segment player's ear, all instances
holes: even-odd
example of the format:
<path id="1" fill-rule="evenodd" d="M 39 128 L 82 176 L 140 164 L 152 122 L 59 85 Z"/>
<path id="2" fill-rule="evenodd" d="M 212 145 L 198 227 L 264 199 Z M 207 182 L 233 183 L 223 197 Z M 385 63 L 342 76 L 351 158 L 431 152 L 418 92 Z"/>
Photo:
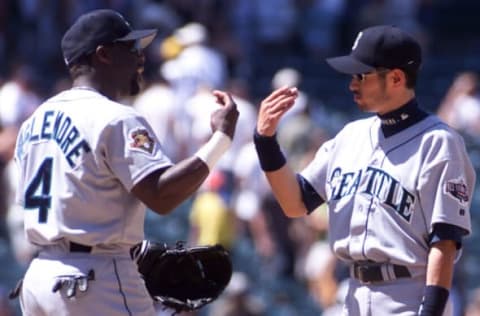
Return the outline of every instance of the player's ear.
<path id="1" fill-rule="evenodd" d="M 405 81 L 406 80 L 405 75 L 402 71 L 395 69 L 392 72 L 392 80 L 395 85 L 397 85 Z"/>
<path id="2" fill-rule="evenodd" d="M 100 45 L 96 48 L 95 53 L 95 55 L 101 63 L 110 64 L 111 62 L 112 57 L 111 53 L 106 46 L 102 45 Z"/>

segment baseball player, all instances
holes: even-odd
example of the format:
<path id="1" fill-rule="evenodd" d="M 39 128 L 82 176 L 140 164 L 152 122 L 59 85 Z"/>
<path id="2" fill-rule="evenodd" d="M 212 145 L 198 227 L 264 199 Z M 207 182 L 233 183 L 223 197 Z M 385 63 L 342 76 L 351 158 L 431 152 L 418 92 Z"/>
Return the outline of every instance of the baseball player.
<path id="1" fill-rule="evenodd" d="M 219 109 L 211 115 L 212 137 L 193 156 L 175 164 L 164 153 L 148 122 L 132 108 L 118 103 L 119 98 L 134 95 L 140 91 L 139 85 L 145 61 L 143 50 L 155 38 L 156 30 L 133 30 L 128 22 L 117 12 L 110 10 L 95 10 L 81 16 L 66 32 L 61 43 L 64 58 L 73 80 L 73 87 L 45 101 L 22 126 L 17 141 L 15 156 L 20 172 L 18 202 L 25 208 L 25 228 L 28 241 L 40 247 L 39 255 L 30 263 L 19 294 L 23 315 L 39 316 L 44 315 L 155 315 L 154 306 L 136 266 L 130 257 L 130 248 L 144 238 L 145 205 L 159 214 L 167 214 L 197 190 L 217 161 L 228 148 L 234 133 L 238 114 L 235 103 L 226 92 L 214 91 Z"/>
<path id="2" fill-rule="evenodd" d="M 471 232 L 469 208 L 475 181 L 475 173 L 461 137 L 436 117 L 427 113 L 420 108 L 415 97 L 415 83 L 421 63 L 421 48 L 417 41 L 398 28 L 386 25 L 368 27 L 358 34 L 349 55 L 327 59 L 328 64 L 339 72 L 352 75 L 349 87 L 359 108 L 363 111 L 377 114 L 347 124 L 334 138 L 324 143 L 304 170 L 296 174 L 289 168 L 275 137 L 276 129 L 280 118 L 292 105 L 297 95 L 297 89 L 287 87 L 276 90 L 261 103 L 254 139 L 260 162 L 275 195 L 287 216 L 296 217 L 310 213 L 323 203 L 327 203 L 329 214 L 329 238 L 331 249 L 337 257 L 349 264 L 351 277 L 342 315 L 400 315 L 404 316 L 423 315 L 450 315 L 448 299 L 454 264 L 462 245 L 462 238 Z"/>

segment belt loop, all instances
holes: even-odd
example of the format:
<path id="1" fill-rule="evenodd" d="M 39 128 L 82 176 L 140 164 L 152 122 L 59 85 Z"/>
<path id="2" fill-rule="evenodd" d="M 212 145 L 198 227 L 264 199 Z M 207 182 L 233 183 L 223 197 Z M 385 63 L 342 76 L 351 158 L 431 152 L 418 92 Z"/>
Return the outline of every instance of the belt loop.
<path id="1" fill-rule="evenodd" d="M 382 276 L 382 277 L 384 281 L 388 280 L 389 281 L 394 279 L 393 275 L 390 274 L 390 269 L 389 271 L 390 265 L 390 264 L 386 263 L 388 264 L 382 264 L 380 265 L 380 269 Z"/>
<path id="2" fill-rule="evenodd" d="M 90 246 L 86 245 L 84 245 L 70 241 L 69 244 L 69 251 L 72 252 L 78 252 L 87 253 L 91 253 L 92 249 L 94 249 Z"/>

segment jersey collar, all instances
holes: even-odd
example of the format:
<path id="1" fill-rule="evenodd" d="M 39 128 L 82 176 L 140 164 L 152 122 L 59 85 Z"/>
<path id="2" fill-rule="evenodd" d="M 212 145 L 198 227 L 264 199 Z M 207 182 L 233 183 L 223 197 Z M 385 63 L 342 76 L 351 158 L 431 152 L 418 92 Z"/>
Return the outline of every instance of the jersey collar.
<path id="1" fill-rule="evenodd" d="M 415 124 L 419 122 L 428 116 L 428 113 L 419 108 L 418 105 L 417 100 L 414 98 L 401 107 L 391 112 L 381 115 L 377 114 L 381 121 L 381 128 L 383 133 L 386 138 L 394 135 Z"/>

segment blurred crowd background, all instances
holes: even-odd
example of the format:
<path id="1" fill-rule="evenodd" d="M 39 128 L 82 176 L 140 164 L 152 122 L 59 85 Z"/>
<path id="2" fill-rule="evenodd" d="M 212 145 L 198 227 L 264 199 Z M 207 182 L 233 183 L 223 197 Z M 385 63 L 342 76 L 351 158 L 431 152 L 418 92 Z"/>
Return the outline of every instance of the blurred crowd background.
<path id="1" fill-rule="evenodd" d="M 233 146 L 209 177 L 198 193 L 169 215 L 163 217 L 148 211 L 145 227 L 147 238 L 174 245 L 179 240 L 192 245 L 221 243 L 231 252 L 235 271 L 229 286 L 218 300 L 192 315 L 207 316 L 284 316 L 335 315 L 342 302 L 348 270 L 332 256 L 326 242 L 328 231 L 325 208 L 321 207 L 308 217 L 293 220 L 285 217 L 270 193 L 259 167 L 251 139 L 259 101 L 277 87 L 284 85 L 297 86 L 301 92 L 298 101 L 280 124 L 279 139 L 294 169 L 301 169 L 324 141 L 332 136 L 347 122 L 365 115 L 358 111 L 348 90 L 349 77 L 337 74 L 324 63 L 325 57 L 348 53 L 359 29 L 376 24 L 394 24 L 408 31 L 422 42 L 425 60 L 418 83 L 417 96 L 423 108 L 438 115 L 464 135 L 471 158 L 478 172 L 480 168 L 480 105 L 479 82 L 480 60 L 480 0 L 117 0 L 0 0 L 0 267 L 0 316 L 20 315 L 17 302 L 7 300 L 8 292 L 22 275 L 36 250 L 24 240 L 22 226 L 22 210 L 13 203 L 16 175 L 11 158 L 17 127 L 41 102 L 70 85 L 60 48 L 60 39 L 67 28 L 81 14 L 92 9 L 111 8 L 119 11 L 137 28 L 158 28 L 158 36 L 146 52 L 147 61 L 143 91 L 138 97 L 122 101 L 135 107 L 149 119 L 169 156 L 176 161 L 193 154 L 210 135 L 209 113 L 215 109 L 211 94 L 212 89 L 224 89 L 231 92 L 238 104 L 240 117 Z M 455 316 L 480 316 L 480 185 L 477 186 L 472 206 L 473 234 L 465 241 L 463 255 L 457 265 L 451 297 L 454 301 Z M 158 307 L 158 315 L 170 315 L 170 311 Z"/>

